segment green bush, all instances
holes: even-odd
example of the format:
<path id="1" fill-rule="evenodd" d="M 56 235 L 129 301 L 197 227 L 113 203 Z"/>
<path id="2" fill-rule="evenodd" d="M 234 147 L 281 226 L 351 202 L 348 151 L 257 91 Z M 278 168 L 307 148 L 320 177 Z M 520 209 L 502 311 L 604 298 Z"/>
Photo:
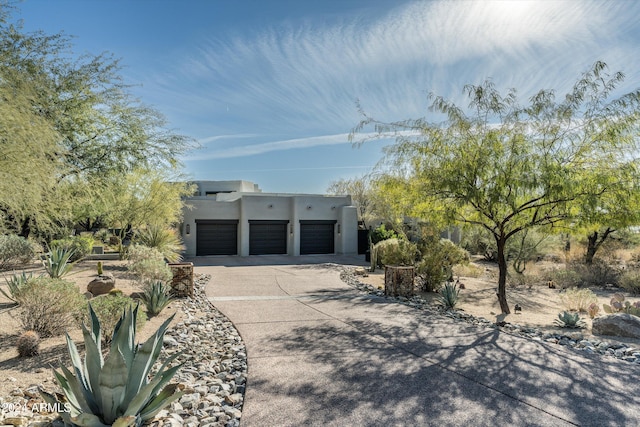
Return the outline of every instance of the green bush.
<path id="1" fill-rule="evenodd" d="M 397 232 L 392 229 L 387 229 L 384 223 L 372 231 L 370 235 L 371 241 L 374 245 L 382 241 L 389 239 L 397 239 L 401 237 Z"/>
<path id="2" fill-rule="evenodd" d="M 43 337 L 59 336 L 69 328 L 77 325 L 86 307 L 86 299 L 80 292 L 77 286 L 73 283 L 58 279 L 44 277 L 30 278 L 21 288 L 16 298 L 19 304 L 18 318 L 21 322 L 25 330 L 33 330 L 37 332 Z"/>
<path id="3" fill-rule="evenodd" d="M 155 281 L 159 281 L 166 282 L 172 279 L 172 272 L 164 260 L 164 256 L 157 249 L 148 247 L 141 245 L 133 245 L 128 248 L 127 257 L 129 261 L 128 269 L 130 273 L 137 277 L 140 282 L 145 283 L 149 283 Z"/>
<path id="4" fill-rule="evenodd" d="M 598 302 L 597 296 L 589 289 L 585 288 L 581 289 L 577 288 L 569 288 L 560 297 L 565 309 L 569 311 L 582 312 L 588 312 L 590 305 Z"/>
<path id="5" fill-rule="evenodd" d="M 180 237 L 175 230 L 155 225 L 148 225 L 147 227 L 136 234 L 134 241 L 139 244 L 148 247 L 157 249 L 164 257 L 169 262 L 174 263 L 182 260 L 182 251 L 185 249 Z"/>
<path id="6" fill-rule="evenodd" d="M 437 291 L 441 288 L 442 284 L 453 276 L 453 266 L 459 264 L 469 263 L 469 253 L 456 245 L 448 239 L 441 239 L 426 243 L 420 244 L 422 255 L 416 266 L 416 272 L 422 284 L 423 290 L 429 292 Z"/>
<path id="7" fill-rule="evenodd" d="M 0 269 L 8 269 L 19 265 L 23 265 L 31 262 L 35 255 L 36 249 L 36 245 L 32 242 L 22 237 L 15 235 L 0 235 Z"/>
<path id="8" fill-rule="evenodd" d="M 545 281 L 550 281 L 554 283 L 558 288 L 563 288 L 565 289 L 582 286 L 582 278 L 580 274 L 576 271 L 571 269 L 553 269 L 545 272 L 544 277 Z"/>
<path id="9" fill-rule="evenodd" d="M 634 295 L 640 295 L 640 270 L 628 270 L 621 274 L 618 281 L 619 286 L 620 286 L 629 292 Z"/>
<path id="10" fill-rule="evenodd" d="M 77 235 L 53 241 L 49 245 L 51 249 L 59 248 L 68 251 L 72 251 L 73 254 L 69 262 L 74 262 L 82 259 L 91 254 L 95 241 L 91 235 Z"/>
<path id="11" fill-rule="evenodd" d="M 114 295 L 108 294 L 92 298 L 89 303 L 97 316 L 103 329 L 103 340 L 107 343 L 111 342 L 113 331 L 119 319 L 126 310 L 135 308 L 137 304 L 134 300 L 129 297 L 117 294 Z M 141 328 L 146 320 L 145 313 L 141 310 L 137 310 L 136 324 Z M 88 311 L 85 314 L 85 324 L 90 320 Z"/>
<path id="12" fill-rule="evenodd" d="M 415 262 L 419 253 L 416 244 L 403 239 L 392 238 L 383 241 L 376 244 L 376 249 L 378 258 L 382 263 L 384 265 L 413 265 Z"/>

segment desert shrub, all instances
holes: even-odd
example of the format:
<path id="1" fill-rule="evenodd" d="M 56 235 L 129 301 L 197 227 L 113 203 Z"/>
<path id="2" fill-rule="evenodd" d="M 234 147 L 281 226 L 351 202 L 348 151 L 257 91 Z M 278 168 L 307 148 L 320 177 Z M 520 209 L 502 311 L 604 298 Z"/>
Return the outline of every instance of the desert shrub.
<path id="1" fill-rule="evenodd" d="M 376 244 L 384 240 L 391 239 L 397 239 L 401 237 L 397 232 L 392 229 L 387 229 L 384 223 L 372 231 L 370 235 L 372 244 Z"/>
<path id="2" fill-rule="evenodd" d="M 15 235 L 0 235 L 0 269 L 8 269 L 20 265 L 29 264 L 35 255 L 36 249 L 36 245 L 32 242 L 22 237 Z"/>
<path id="3" fill-rule="evenodd" d="M 164 256 L 157 249 L 148 247 L 141 245 L 133 245 L 128 248 L 127 256 L 129 261 L 128 270 L 143 283 L 158 281 L 166 282 L 172 279 L 172 272 L 164 260 Z"/>
<path id="4" fill-rule="evenodd" d="M 618 281 L 619 286 L 620 286 L 629 292 L 634 295 L 640 295 L 640 270 L 628 270 L 621 274 Z"/>
<path id="5" fill-rule="evenodd" d="M 101 229 L 97 231 L 96 231 L 93 236 L 95 240 L 96 240 L 105 244 L 109 244 L 110 243 L 110 239 L 112 235 L 109 231 L 108 229 Z"/>
<path id="6" fill-rule="evenodd" d="M 157 249 L 164 257 L 169 262 L 174 263 L 182 260 L 182 251 L 185 249 L 180 237 L 174 229 L 163 227 L 156 225 L 148 225 L 147 227 L 136 234 L 134 241 L 139 244 L 148 247 Z"/>
<path id="7" fill-rule="evenodd" d="M 129 297 L 121 295 L 110 295 L 108 294 L 95 297 L 89 303 L 97 316 L 102 327 L 103 339 L 105 343 L 111 342 L 112 337 L 115 326 L 120 318 L 126 310 L 134 308 L 137 304 L 134 300 Z M 138 309 L 136 321 L 137 327 L 141 329 L 146 319 L 144 311 Z M 85 314 L 85 322 L 87 325 L 90 320 L 88 310 Z"/>
<path id="8" fill-rule="evenodd" d="M 561 296 L 561 301 L 567 311 L 587 312 L 590 305 L 598 302 L 597 297 L 590 289 L 584 288 L 581 289 L 577 288 L 569 288 Z"/>
<path id="9" fill-rule="evenodd" d="M 64 280 L 45 277 L 38 277 L 29 279 L 21 289 L 16 299 L 20 305 L 18 315 L 24 329 L 37 331 L 41 337 L 48 337 L 60 335 L 67 329 L 77 325 L 86 307 L 86 300 L 75 284 Z"/>
<path id="10" fill-rule="evenodd" d="M 416 265 L 416 272 L 420 281 L 421 281 L 423 290 L 428 292 L 437 291 L 443 285 L 441 284 L 453 277 L 453 265 L 468 263 L 469 259 L 469 253 L 456 245 L 448 239 L 439 239 L 428 243 L 424 242 L 419 245 L 421 249 L 421 258 Z"/>
<path id="11" fill-rule="evenodd" d="M 545 272 L 543 276 L 544 280 L 553 282 L 559 288 L 569 288 L 578 287 L 582 285 L 582 280 L 580 274 L 574 270 L 570 269 L 553 269 Z"/>
<path id="12" fill-rule="evenodd" d="M 481 277 L 484 273 L 485 269 L 483 267 L 470 263 L 465 264 L 457 264 L 452 267 L 452 271 L 453 275 L 461 277 L 466 277 L 477 278 Z"/>
<path id="13" fill-rule="evenodd" d="M 595 258 L 592 264 L 588 265 L 581 262 L 570 262 L 568 268 L 574 271 L 580 276 L 581 286 L 602 286 L 606 284 L 612 284 L 617 285 L 621 272 L 621 270 L 608 262 L 600 258 Z"/>
<path id="14" fill-rule="evenodd" d="M 460 246 L 472 254 L 478 255 L 482 255 L 485 260 L 494 262 L 497 261 L 497 245 L 494 238 L 488 231 L 481 227 L 471 227 L 464 230 L 462 239 L 460 243 Z"/>
<path id="15" fill-rule="evenodd" d="M 92 251 L 93 246 L 95 242 L 93 237 L 89 235 L 78 235 L 52 241 L 49 246 L 52 250 L 58 248 L 73 253 L 70 259 L 70 262 L 74 262 L 82 259 L 89 255 Z"/>
<path id="16" fill-rule="evenodd" d="M 379 258 L 383 265 L 413 265 L 415 262 L 418 255 L 418 250 L 416 244 L 403 239 L 397 239 L 388 239 L 377 244 L 376 247 L 378 252 Z"/>

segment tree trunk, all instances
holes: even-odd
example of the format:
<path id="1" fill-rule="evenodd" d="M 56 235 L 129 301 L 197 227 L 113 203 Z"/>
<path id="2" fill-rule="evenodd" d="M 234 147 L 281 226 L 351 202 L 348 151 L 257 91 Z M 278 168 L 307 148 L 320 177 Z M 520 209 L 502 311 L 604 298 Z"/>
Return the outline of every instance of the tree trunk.
<path id="1" fill-rule="evenodd" d="M 598 231 L 595 231 L 587 236 L 587 250 L 585 254 L 585 264 L 592 265 L 594 257 L 597 251 L 608 237 L 616 230 L 608 228 L 600 235 Z"/>
<path id="2" fill-rule="evenodd" d="M 30 233 L 31 233 L 30 218 L 28 215 L 20 225 L 21 228 L 18 234 L 20 236 L 25 238 L 25 239 L 29 237 Z"/>
<path id="3" fill-rule="evenodd" d="M 499 270 L 498 290 L 497 294 L 501 309 L 502 314 L 510 314 L 510 310 L 507 302 L 506 293 L 507 265 L 506 257 L 505 252 L 506 242 L 504 238 L 500 237 L 501 238 L 496 237 L 497 247 L 497 254 Z"/>

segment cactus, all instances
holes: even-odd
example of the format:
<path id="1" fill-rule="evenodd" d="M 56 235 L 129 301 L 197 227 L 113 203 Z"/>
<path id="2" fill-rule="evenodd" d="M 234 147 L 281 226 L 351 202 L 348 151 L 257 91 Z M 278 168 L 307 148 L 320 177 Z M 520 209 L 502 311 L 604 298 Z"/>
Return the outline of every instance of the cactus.
<path id="1" fill-rule="evenodd" d="M 59 412 L 65 425 L 100 426 L 139 426 L 152 419 L 161 410 L 172 402 L 180 398 L 183 393 L 177 391 L 178 384 L 168 384 L 181 365 L 168 367 L 180 353 L 171 356 L 151 375 L 152 368 L 161 351 L 164 335 L 173 316 L 166 320 L 155 333 L 142 345 L 137 344 L 135 339 L 138 305 L 134 309 L 128 308 L 115 327 L 108 356 L 103 359 L 101 344 L 102 333 L 99 321 L 93 309 L 89 306 L 90 328 L 82 325 L 85 348 L 85 360 L 82 361 L 75 344 L 67 334 L 67 343 L 73 369 L 69 370 L 65 365 L 61 366 L 62 373 L 54 370 L 54 374 L 63 393 L 63 397 L 42 391 L 41 394 L 46 403 L 60 407 L 69 408 L 67 412 Z"/>
<path id="2" fill-rule="evenodd" d="M 98 261 L 97 266 L 97 272 L 98 276 L 102 276 L 103 274 L 103 265 L 102 261 Z"/>
<path id="3" fill-rule="evenodd" d="M 17 348 L 19 357 L 31 357 L 39 354 L 39 349 L 40 337 L 34 330 L 30 330 L 23 333 L 19 338 L 17 342 Z"/>
<path id="4" fill-rule="evenodd" d="M 615 293 L 610 301 L 610 305 L 606 304 L 603 304 L 603 308 L 605 312 L 610 314 L 615 313 L 625 313 L 640 317 L 640 301 L 636 301 L 636 302 L 632 304 L 628 301 L 625 301 L 625 296 L 619 293 Z"/>
<path id="5" fill-rule="evenodd" d="M 557 325 L 564 328 L 583 328 L 587 326 L 580 318 L 579 313 L 575 312 L 570 312 L 564 311 L 558 314 L 558 318 L 553 322 Z"/>
<path id="6" fill-rule="evenodd" d="M 587 309 L 587 312 L 590 318 L 593 319 L 594 319 L 599 312 L 599 306 L 595 303 L 591 303 Z"/>

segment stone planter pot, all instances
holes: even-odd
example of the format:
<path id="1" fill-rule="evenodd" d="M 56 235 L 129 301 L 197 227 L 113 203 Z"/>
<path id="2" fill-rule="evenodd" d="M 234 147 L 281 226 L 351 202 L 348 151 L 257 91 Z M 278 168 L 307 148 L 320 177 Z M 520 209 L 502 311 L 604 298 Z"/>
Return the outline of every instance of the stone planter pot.
<path id="1" fill-rule="evenodd" d="M 385 295 L 410 297 L 414 295 L 414 290 L 415 268 L 412 266 L 385 266 Z"/>
<path id="2" fill-rule="evenodd" d="M 171 282 L 172 294 L 176 297 L 193 297 L 194 295 L 193 263 L 189 262 L 182 263 L 169 263 L 168 265 L 172 272 L 173 278 Z"/>

